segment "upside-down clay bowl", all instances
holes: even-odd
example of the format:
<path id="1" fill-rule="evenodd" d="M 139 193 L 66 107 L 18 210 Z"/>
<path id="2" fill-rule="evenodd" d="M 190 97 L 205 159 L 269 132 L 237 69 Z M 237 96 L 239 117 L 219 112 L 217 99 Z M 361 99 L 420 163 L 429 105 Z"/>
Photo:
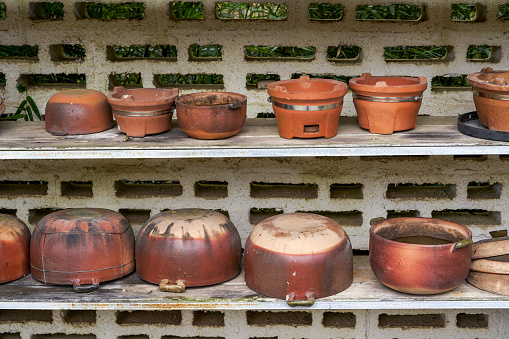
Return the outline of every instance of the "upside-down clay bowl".
<path id="1" fill-rule="evenodd" d="M 72 89 L 57 93 L 50 98 L 46 106 L 45 113 L 45 126 L 47 131 L 54 135 L 62 136 L 67 135 L 75 135 L 95 133 L 106 130 L 114 126 L 111 108 L 107 101 L 106 96 L 101 92 L 90 89 Z"/>
<path id="2" fill-rule="evenodd" d="M 370 228 L 369 255 L 371 267 L 378 280 L 388 287 L 401 292 L 413 294 L 437 294 L 452 290 L 463 282 L 469 273 L 472 254 L 472 235 L 469 229 L 459 224 L 432 218 L 416 218 L 410 217 L 389 219 L 376 223 Z M 407 243 L 394 240 L 403 238 L 410 239 L 425 239 L 434 238 L 429 244 Z M 434 240 L 442 244 L 431 244 Z"/>
<path id="3" fill-rule="evenodd" d="M 32 236 L 30 249 L 32 273 L 34 278 L 45 283 L 64 285 L 73 285 L 76 292 L 86 292 L 95 290 L 99 287 L 99 283 L 123 277 L 135 270 L 134 255 L 134 235 L 127 219 L 117 212 L 105 209 L 93 208 L 84 208 L 82 209 L 67 209 L 51 213 L 41 219 L 37 224 Z"/>
<path id="4" fill-rule="evenodd" d="M 287 300 L 290 306 L 311 306 L 315 299 L 332 295 L 340 292 L 347 288 L 352 283 L 353 275 L 353 259 L 351 243 L 347 235 L 339 224 L 329 218 L 310 213 L 288 213 L 267 218 L 259 223 L 252 231 L 246 243 L 244 255 L 246 284 L 255 291 L 263 295 Z"/>
<path id="5" fill-rule="evenodd" d="M 174 107 L 175 99 L 178 95 L 178 88 L 170 89 L 147 88 L 135 89 L 126 89 L 122 86 L 113 88 L 115 89 L 108 95 L 107 99 L 113 110 L 113 114 L 118 123 L 119 130 L 130 137 L 143 137 L 147 135 L 165 132 L 171 129 L 171 121 Z"/>
<path id="6" fill-rule="evenodd" d="M 267 88 L 268 93 L 271 99 L 278 126 L 279 135 L 284 138 L 313 138 L 322 137 L 329 138 L 334 137 L 337 133 L 340 115 L 343 105 L 343 99 L 348 90 L 347 84 L 335 80 L 311 78 L 305 74 L 298 79 L 285 80 L 270 83 Z"/>
<path id="7" fill-rule="evenodd" d="M 184 292 L 187 287 L 206 286 L 226 281 L 235 277 L 240 273 L 241 247 L 241 240 L 236 228 L 227 217 L 218 212 L 204 209 L 177 209 L 160 213 L 149 219 L 141 229 L 136 240 L 136 271 L 140 278 L 151 283 L 159 284 L 161 290 L 167 292 Z"/>
<path id="8" fill-rule="evenodd" d="M 422 102 L 422 96 L 427 87 L 427 81 L 425 77 L 381 76 L 373 76 L 369 73 L 364 73 L 361 77 L 353 78 L 348 82 L 353 93 L 353 101 L 358 117 L 359 126 L 364 129 L 368 129 L 371 133 L 382 134 L 391 134 L 395 131 L 400 131 L 414 129 L 416 125 L 417 116 Z"/>
<path id="9" fill-rule="evenodd" d="M 4 214 L 0 214 L 0 283 L 3 283 L 12 281 L 22 277 L 30 273 L 30 258 L 29 254 L 31 234 L 27 226 L 20 220 L 16 217 Z"/>
<path id="10" fill-rule="evenodd" d="M 191 137 L 199 139 L 221 139 L 233 136 L 240 132 L 246 120 L 247 101 L 247 97 L 241 94 L 226 92 L 202 92 L 183 95 L 176 99 L 177 120 L 182 131 Z"/>

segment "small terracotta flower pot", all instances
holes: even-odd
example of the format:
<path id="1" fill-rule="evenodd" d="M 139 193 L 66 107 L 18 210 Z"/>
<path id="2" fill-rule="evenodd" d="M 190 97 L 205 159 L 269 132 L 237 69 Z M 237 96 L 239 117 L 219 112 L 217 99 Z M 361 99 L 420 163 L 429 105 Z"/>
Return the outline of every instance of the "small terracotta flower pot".
<path id="1" fill-rule="evenodd" d="M 495 71 L 490 67 L 486 67 L 481 70 L 481 72 L 468 75 L 467 81 L 473 88 L 473 98 L 474 102 L 480 122 L 490 130 L 501 131 L 509 131 L 509 71 Z"/>
<path id="2" fill-rule="evenodd" d="M 155 134 L 165 132 L 171 129 L 171 122 L 175 99 L 178 95 L 178 89 L 160 89 L 150 88 L 134 89 L 126 90 L 124 87 L 120 86 L 115 88 L 108 96 L 108 101 L 113 109 L 113 114 L 118 123 L 120 130 L 129 136 L 134 137 L 143 137 L 148 134 Z"/>
<path id="3" fill-rule="evenodd" d="M 298 79 L 279 81 L 270 83 L 267 88 L 268 93 L 271 97 L 273 109 L 276 116 L 279 133 L 281 137 L 290 139 L 295 137 L 302 138 L 310 138 L 321 137 L 330 138 L 336 135 L 340 116 L 343 105 L 343 99 L 347 92 L 348 88 L 345 83 L 333 80 L 312 78 L 306 75 Z"/>
<path id="4" fill-rule="evenodd" d="M 181 129 L 190 137 L 201 139 L 223 139 L 237 134 L 242 128 L 246 120 L 247 98 L 245 95 L 227 92 L 202 92 L 183 95 L 176 99 L 177 118 Z"/>
<path id="5" fill-rule="evenodd" d="M 373 77 L 370 73 L 365 73 L 360 77 L 355 78 L 348 81 L 353 94 L 353 100 L 357 113 L 360 127 L 368 130 L 372 133 L 383 134 L 391 134 L 395 131 L 401 131 L 415 128 L 418 112 L 422 102 L 422 95 L 427 86 L 427 81 L 425 77 L 378 76 Z"/>

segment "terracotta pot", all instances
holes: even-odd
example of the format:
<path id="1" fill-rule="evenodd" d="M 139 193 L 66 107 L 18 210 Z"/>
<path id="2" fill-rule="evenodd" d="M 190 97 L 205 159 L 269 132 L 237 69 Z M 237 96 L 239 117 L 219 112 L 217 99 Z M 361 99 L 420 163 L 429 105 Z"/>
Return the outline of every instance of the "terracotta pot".
<path id="1" fill-rule="evenodd" d="M 245 95 L 227 92 L 203 92 L 180 96 L 176 101 L 177 118 L 181 129 L 190 137 L 201 139 L 223 139 L 237 134 L 242 128 L 246 120 L 247 98 Z"/>
<path id="2" fill-rule="evenodd" d="M 20 220 L 12 216 L 0 213 L 0 283 L 3 283 L 12 281 L 22 277 L 30 273 L 30 258 L 29 254 L 30 242 L 30 232 L 27 226 Z"/>
<path id="3" fill-rule="evenodd" d="M 369 73 L 364 73 L 361 77 L 353 78 L 348 82 L 353 93 L 353 100 L 357 113 L 360 127 L 368 130 L 372 133 L 383 134 L 391 134 L 395 131 L 400 131 L 412 129 L 416 128 L 416 121 L 419 109 L 421 105 L 423 92 L 427 87 L 427 81 L 425 77 L 380 76 L 373 76 Z"/>
<path id="4" fill-rule="evenodd" d="M 5 108 L 5 104 L 2 98 L 0 96 L 0 115 L 4 113 L 2 112 L 4 112 L 6 107 Z"/>
<path id="5" fill-rule="evenodd" d="M 490 67 L 485 67 L 481 72 L 468 75 L 467 82 L 473 87 L 473 98 L 474 102 L 480 122 L 490 130 L 501 131 L 509 131 L 509 71 L 495 71 Z"/>
<path id="6" fill-rule="evenodd" d="M 230 220 L 221 213 L 202 209 L 180 209 L 163 212 L 158 214 L 148 220 L 138 234 L 136 242 L 136 265 L 137 273 L 141 279 L 153 283 L 159 284 L 161 291 L 178 292 L 184 292 L 186 287 L 202 286 L 220 283 L 233 278 L 240 273 L 241 247 L 241 241 L 237 230 Z"/>
<path id="7" fill-rule="evenodd" d="M 127 219 L 117 212 L 104 209 L 92 208 L 88 209 L 69 209 L 50 213 L 38 222 L 32 236 L 31 245 L 31 260 L 32 274 L 34 278 L 45 283 L 68 285 L 73 285 L 76 292 L 87 292 L 96 290 L 101 282 L 120 278 L 132 272 L 135 268 L 134 257 L 134 235 Z"/>
<path id="8" fill-rule="evenodd" d="M 46 130 L 52 134 L 60 136 L 67 135 L 87 134 L 94 133 L 106 130 L 114 126 L 111 108 L 107 101 L 106 96 L 101 92 L 90 89 L 72 89 L 57 93 L 50 98 L 46 106 L 45 113 L 45 122 Z"/>
<path id="9" fill-rule="evenodd" d="M 309 138 L 322 137 L 329 138 L 334 137 L 337 133 L 339 119 L 343 105 L 343 99 L 348 89 L 345 83 L 334 80 L 311 78 L 305 74 L 298 79 L 273 82 L 268 85 L 267 90 L 271 98 L 274 112 L 276 116 L 279 133 L 281 137 L 290 139 L 295 137 L 302 138 Z"/>
<path id="10" fill-rule="evenodd" d="M 246 284 L 253 290 L 263 295 L 287 300 L 290 306 L 304 305 L 311 306 L 316 298 L 326 297 L 341 292 L 351 284 L 353 279 L 353 259 L 351 243 L 346 233 L 337 223 L 330 219 L 319 215 L 308 213 L 289 213 L 275 216 L 265 219 L 254 228 L 246 242 L 244 255 Z"/>
<path id="11" fill-rule="evenodd" d="M 143 137 L 148 134 L 155 134 L 165 132 L 171 129 L 171 122 L 175 99 L 178 95 L 178 89 L 160 89 L 152 88 L 130 89 L 128 90 L 121 86 L 114 88 L 107 98 L 113 109 L 113 114 L 118 123 L 120 131 L 131 137 Z"/>
<path id="12" fill-rule="evenodd" d="M 472 243 L 470 230 L 462 225 L 442 220 L 427 218 L 402 218 L 388 219 L 375 224 L 370 228 L 369 256 L 371 267 L 378 280 L 388 287 L 398 291 L 414 294 L 435 294 L 445 292 L 455 288 L 463 282 L 469 273 L 472 253 Z M 417 244 L 415 240 L 407 237 L 418 237 L 424 240 L 424 244 Z M 402 237 L 411 243 L 405 243 L 394 240 Z M 438 242 L 443 244 L 434 244 Z"/>

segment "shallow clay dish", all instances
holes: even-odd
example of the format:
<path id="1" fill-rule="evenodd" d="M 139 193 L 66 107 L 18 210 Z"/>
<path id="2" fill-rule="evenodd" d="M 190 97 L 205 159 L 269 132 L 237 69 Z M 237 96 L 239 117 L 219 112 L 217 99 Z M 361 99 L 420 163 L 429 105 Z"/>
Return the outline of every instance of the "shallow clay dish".
<path id="1" fill-rule="evenodd" d="M 505 274 L 498 274 L 478 272 L 474 271 L 470 271 L 466 279 L 466 281 L 475 287 L 482 290 L 496 294 L 509 296 L 509 275 Z"/>
<path id="2" fill-rule="evenodd" d="M 503 255 L 485 258 L 473 260 L 471 266 L 471 270 L 479 272 L 491 273 L 500 274 L 509 274 L 509 254 L 505 254 L 507 255 Z"/>
<path id="3" fill-rule="evenodd" d="M 473 252 L 472 259 L 475 259 L 491 257 L 509 254 L 509 239 L 508 235 L 503 237 L 499 237 L 495 238 L 476 241 L 473 245 Z"/>

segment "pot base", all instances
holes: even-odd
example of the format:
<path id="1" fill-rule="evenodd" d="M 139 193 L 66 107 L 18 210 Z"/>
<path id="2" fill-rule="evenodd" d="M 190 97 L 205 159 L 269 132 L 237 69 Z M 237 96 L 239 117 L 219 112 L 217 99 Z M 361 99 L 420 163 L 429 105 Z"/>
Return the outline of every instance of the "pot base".
<path id="1" fill-rule="evenodd" d="M 114 112 L 114 116 L 118 123 L 119 129 L 120 131 L 130 137 L 143 137 L 147 135 L 154 134 L 162 133 L 171 130 L 171 120 L 172 114 L 165 114 L 157 116 L 146 117 L 130 116 L 125 116 L 117 114 Z"/>
<path id="2" fill-rule="evenodd" d="M 358 116 L 359 126 L 364 129 L 368 130 L 372 133 L 379 134 L 391 134 L 396 131 L 401 131 L 415 129 L 417 118 L 417 113 L 421 105 L 421 101 L 416 102 L 394 103 L 389 103 L 371 102 L 354 99 L 354 103 Z"/>

